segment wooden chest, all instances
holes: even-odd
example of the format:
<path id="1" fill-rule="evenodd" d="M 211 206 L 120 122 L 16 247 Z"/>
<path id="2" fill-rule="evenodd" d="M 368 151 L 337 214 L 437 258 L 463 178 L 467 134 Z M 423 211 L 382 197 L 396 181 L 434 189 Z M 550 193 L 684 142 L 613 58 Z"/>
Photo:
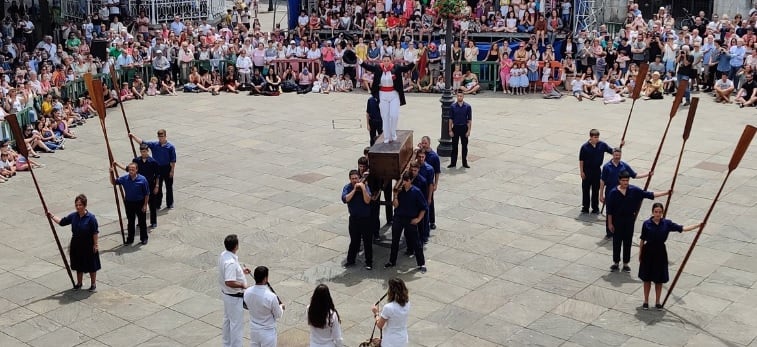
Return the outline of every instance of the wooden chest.
<path id="1" fill-rule="evenodd" d="M 384 139 L 383 135 L 379 136 L 375 143 L 370 149 L 368 154 L 371 176 L 387 180 L 396 179 L 398 181 L 403 170 L 411 159 L 415 145 L 413 139 L 413 131 L 409 130 L 397 130 L 397 140 L 390 143 L 383 143 Z"/>

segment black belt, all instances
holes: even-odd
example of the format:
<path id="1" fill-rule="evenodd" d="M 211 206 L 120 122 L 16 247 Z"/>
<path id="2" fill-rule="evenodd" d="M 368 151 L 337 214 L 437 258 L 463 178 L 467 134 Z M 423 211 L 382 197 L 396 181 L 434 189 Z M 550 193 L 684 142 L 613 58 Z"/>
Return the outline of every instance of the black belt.
<path id="1" fill-rule="evenodd" d="M 229 296 L 243 298 L 244 293 L 234 293 L 236 294 L 222 293 Z"/>

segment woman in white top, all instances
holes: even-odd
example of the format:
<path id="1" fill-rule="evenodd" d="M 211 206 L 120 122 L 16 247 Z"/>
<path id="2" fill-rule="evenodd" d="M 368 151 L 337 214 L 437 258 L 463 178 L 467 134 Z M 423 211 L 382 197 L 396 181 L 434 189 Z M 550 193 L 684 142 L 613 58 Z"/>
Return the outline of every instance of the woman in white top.
<path id="1" fill-rule="evenodd" d="M 324 284 L 319 284 L 315 289 L 311 298 L 310 304 L 307 309 L 307 318 L 310 329 L 310 347 L 343 347 L 343 340 L 340 325 L 340 317 L 335 307 L 328 287 Z"/>
<path id="2" fill-rule="evenodd" d="M 379 315 L 379 309 L 375 304 L 372 308 L 378 328 L 383 330 L 381 347 L 405 347 L 408 343 L 407 323 L 410 309 L 408 290 L 403 280 L 399 278 L 393 278 L 388 281 L 387 304 L 385 304 Z"/>

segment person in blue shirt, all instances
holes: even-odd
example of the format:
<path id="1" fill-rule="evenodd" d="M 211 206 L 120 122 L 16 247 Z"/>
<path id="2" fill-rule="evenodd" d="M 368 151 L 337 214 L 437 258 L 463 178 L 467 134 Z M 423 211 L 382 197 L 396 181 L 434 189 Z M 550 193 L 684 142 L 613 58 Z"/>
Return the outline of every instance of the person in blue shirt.
<path id="1" fill-rule="evenodd" d="M 651 199 L 671 194 L 671 191 L 650 192 L 629 184 L 630 178 L 630 174 L 626 171 L 622 171 L 619 176 L 619 185 L 611 191 L 606 200 L 607 206 L 607 211 L 608 227 L 613 235 L 613 265 L 610 267 L 611 271 L 618 271 L 621 258 L 621 249 L 622 247 L 623 265 L 622 271 L 627 273 L 631 271 L 629 266 L 631 249 L 635 220 L 644 198 Z"/>
<path id="2" fill-rule="evenodd" d="M 653 204 L 652 209 L 652 215 L 648 220 L 644 221 L 641 231 L 641 239 L 639 247 L 639 268 L 638 277 L 643 281 L 644 299 L 642 309 L 649 309 L 648 300 L 652 282 L 655 283 L 656 304 L 655 307 L 660 311 L 663 307 L 660 302 L 662 287 L 663 284 L 669 282 L 668 259 L 665 244 L 669 233 L 673 231 L 679 232 L 687 232 L 703 226 L 702 222 L 685 227 L 663 218 L 664 210 L 663 205 L 658 202 Z"/>
<path id="3" fill-rule="evenodd" d="M 430 206 L 432 202 L 433 193 L 435 190 L 435 173 L 433 167 L 426 162 L 426 153 L 421 149 L 416 149 L 416 159 L 419 166 L 419 175 L 424 177 L 425 181 L 427 182 L 428 188 L 424 195 L 426 197 L 428 206 Z M 430 235 L 429 208 L 427 208 L 425 216 L 420 228 L 420 236 L 423 244 L 427 244 Z"/>
<path id="4" fill-rule="evenodd" d="M 131 162 L 137 164 L 139 174 L 143 176 L 147 179 L 150 190 L 150 197 L 148 202 L 150 214 L 150 228 L 157 228 L 157 211 L 159 202 L 157 198 L 159 173 L 159 166 L 156 160 L 151 157 L 149 147 L 146 143 L 140 144 L 140 156 L 136 157 Z M 126 171 L 126 168 L 118 163 L 113 163 L 119 168 Z"/>
<path id="5" fill-rule="evenodd" d="M 426 212 L 427 204 L 425 198 L 420 190 L 412 185 L 413 175 L 409 172 L 404 172 L 401 178 L 402 180 L 400 189 L 394 193 L 392 204 L 395 209 L 392 227 L 392 242 L 389 262 L 385 264 L 384 268 L 390 268 L 396 265 L 399 248 L 399 241 L 404 230 L 405 238 L 409 248 L 414 248 L 416 263 L 421 273 L 426 273 L 425 259 L 423 251 L 423 247 L 419 239 L 418 226 L 423 220 Z"/>
<path id="6" fill-rule="evenodd" d="M 350 267 L 355 265 L 356 257 L 359 251 L 361 239 L 363 243 L 365 259 L 365 267 L 368 271 L 372 269 L 372 244 L 373 230 L 371 227 L 371 209 L 370 205 L 371 199 L 371 193 L 368 185 L 362 182 L 358 170 L 351 170 L 349 173 L 350 182 L 343 187 L 341 198 L 342 202 L 348 205 L 349 217 L 349 222 L 348 227 L 350 238 L 347 259 L 344 265 L 346 267 Z"/>
<path id="7" fill-rule="evenodd" d="M 159 166 L 159 174 L 157 200 L 157 208 L 160 208 L 163 197 L 163 193 L 162 188 L 165 183 L 166 191 L 166 202 L 167 208 L 174 209 L 173 185 L 176 159 L 176 150 L 173 144 L 167 141 L 167 133 L 165 129 L 160 129 L 157 131 L 158 141 L 145 141 L 130 132 L 128 136 L 136 141 L 140 144 L 146 143 L 152 152 L 153 157 L 157 162 Z"/>
<path id="8" fill-rule="evenodd" d="M 370 139 L 370 145 L 373 146 L 375 142 L 379 135 L 383 134 L 383 122 L 381 116 L 381 112 L 379 106 L 379 100 L 375 96 L 371 95 L 367 101 L 366 110 L 366 124 Z"/>
<path id="9" fill-rule="evenodd" d="M 602 169 L 599 189 L 600 195 L 599 199 L 604 205 L 606 196 L 608 196 L 611 190 L 618 186 L 619 183 L 618 178 L 621 172 L 626 171 L 629 173 L 631 178 L 639 179 L 648 177 L 654 174 L 650 171 L 638 175 L 628 164 L 621 160 L 622 153 L 620 148 L 613 148 L 613 158 L 604 165 Z M 612 234 L 606 226 L 606 239 L 612 238 Z"/>
<path id="10" fill-rule="evenodd" d="M 76 211 L 63 218 L 56 217 L 51 211 L 46 214 L 53 222 L 61 226 L 72 225 L 72 237 L 70 245 L 70 265 L 71 269 L 77 272 L 77 281 L 74 287 L 74 291 L 82 288 L 83 273 L 89 273 L 91 284 L 89 291 L 96 292 L 96 272 L 101 269 L 101 264 L 99 256 L 98 238 L 99 232 L 98 223 L 94 215 L 87 210 L 87 198 L 84 194 L 80 194 L 75 199 L 75 205 Z"/>
<path id="11" fill-rule="evenodd" d="M 142 245 L 146 245 L 148 241 L 148 237 L 146 221 L 146 213 L 148 208 L 150 193 L 149 185 L 147 180 L 144 176 L 137 174 L 137 164 L 130 162 L 127 166 L 128 173 L 114 180 L 114 169 L 110 168 L 111 174 L 110 176 L 111 184 L 116 185 L 120 185 L 124 188 L 125 196 L 125 207 L 128 224 L 128 234 L 126 244 L 131 244 L 134 242 L 135 230 L 135 219 L 138 219 L 140 231 L 140 240 Z"/>
<path id="12" fill-rule="evenodd" d="M 469 138 L 472 127 L 472 109 L 470 105 L 464 101 L 464 92 L 458 91 L 456 96 L 457 100 L 450 106 L 448 126 L 449 128 L 449 136 L 452 137 L 452 144 L 451 163 L 446 168 L 452 168 L 456 167 L 458 151 L 458 144 L 462 142 L 462 159 L 463 167 L 470 168 L 467 161 L 468 145 Z"/>
<path id="13" fill-rule="evenodd" d="M 590 136 L 589 140 L 582 145 L 579 152 L 579 165 L 580 175 L 582 182 L 582 213 L 589 213 L 589 207 L 592 207 L 592 213 L 599 214 L 599 192 L 601 173 L 601 168 L 604 158 L 605 153 L 612 154 L 612 147 L 606 143 L 599 140 L 600 132 L 596 129 L 591 129 L 589 134 Z"/>
<path id="14" fill-rule="evenodd" d="M 439 180 L 441 169 L 440 157 L 438 155 L 432 148 L 430 144 L 431 141 L 429 136 L 423 136 L 418 148 L 423 149 L 426 154 L 426 163 L 430 165 L 434 171 L 434 185 L 429 206 L 429 215 L 430 229 L 432 230 L 436 229 L 435 220 L 435 209 L 434 204 L 435 196 L 435 192 L 438 188 Z"/>

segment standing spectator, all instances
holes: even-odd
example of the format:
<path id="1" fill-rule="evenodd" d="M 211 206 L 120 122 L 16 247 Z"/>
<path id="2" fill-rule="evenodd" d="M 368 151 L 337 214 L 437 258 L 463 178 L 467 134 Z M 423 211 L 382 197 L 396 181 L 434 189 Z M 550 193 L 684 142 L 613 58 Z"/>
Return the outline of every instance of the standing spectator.
<path id="1" fill-rule="evenodd" d="M 268 279 L 269 271 L 267 267 L 263 266 L 259 266 L 254 269 L 253 276 L 255 281 L 255 285 L 247 288 L 244 293 L 244 302 L 247 306 L 250 314 L 251 339 L 251 346 L 268 347 L 276 347 L 277 343 L 277 337 L 276 322 L 282 317 L 285 307 L 276 294 L 271 291 Z"/>
<path id="2" fill-rule="evenodd" d="M 468 142 L 472 126 L 472 109 L 470 105 L 464 101 L 464 93 L 458 90 L 457 95 L 457 101 L 450 106 L 448 126 L 449 128 L 449 136 L 453 138 L 452 143 L 451 163 L 446 168 L 452 168 L 456 167 L 458 151 L 458 144 L 462 142 L 462 163 L 463 167 L 470 168 L 467 161 L 468 147 Z"/>
<path id="3" fill-rule="evenodd" d="M 181 18 L 178 15 L 174 17 L 174 21 L 170 23 L 170 30 L 175 34 L 173 35 L 179 36 L 183 33 L 186 28 L 184 24 L 184 23 L 181 22 Z M 108 0 L 111 1 L 118 1 L 116 0 Z"/>
<path id="4" fill-rule="evenodd" d="M 108 18 L 110 22 L 114 22 L 114 18 L 119 17 L 121 16 L 120 1 L 121 0 L 108 0 L 106 1 L 109 12 L 108 17 Z"/>
<path id="5" fill-rule="evenodd" d="M 328 286 L 325 284 L 319 284 L 315 289 L 311 297 L 310 303 L 307 308 L 307 321 L 310 328 L 310 347 L 342 347 L 343 339 L 340 325 L 341 320 L 333 302 Z"/>
<path id="6" fill-rule="evenodd" d="M 737 74 L 738 72 L 744 64 L 745 59 L 746 55 L 746 49 L 744 46 L 744 40 L 738 37 L 736 46 L 731 46 L 729 50 L 730 61 L 730 65 L 729 80 L 736 81 Z"/>
<path id="7" fill-rule="evenodd" d="M 685 103 L 681 106 L 690 106 L 690 97 L 691 84 L 697 74 L 693 67 L 693 57 L 686 52 L 687 51 L 682 49 L 677 59 L 678 66 L 677 75 L 678 88 L 681 88 L 681 81 L 688 81 L 684 95 Z"/>
<path id="8" fill-rule="evenodd" d="M 622 271 L 627 273 L 631 271 L 629 266 L 631 249 L 635 220 L 644 198 L 651 199 L 671 194 L 671 191 L 657 192 L 645 191 L 638 187 L 629 184 L 630 178 L 630 174 L 626 171 L 619 173 L 619 184 L 616 188 L 612 190 L 607 198 L 607 222 L 610 232 L 613 233 L 613 264 L 610 268 L 612 272 L 620 270 L 619 264 L 621 257 L 621 247 L 622 253 L 623 266 Z"/>
<path id="9" fill-rule="evenodd" d="M 163 195 L 162 188 L 165 183 L 166 191 L 166 204 L 168 209 L 174 209 L 173 185 L 176 160 L 176 150 L 173 144 L 167 141 L 167 133 L 165 129 L 160 129 L 157 131 L 158 141 L 145 141 L 130 132 L 129 137 L 132 138 L 140 144 L 145 143 L 149 146 L 154 158 L 157 162 L 159 166 L 159 179 L 158 188 L 159 190 L 157 199 L 158 209 L 160 208 Z"/>
<path id="10" fill-rule="evenodd" d="M 79 194 L 75 199 L 75 207 L 76 211 L 63 218 L 59 218 L 50 212 L 46 214 L 52 221 L 61 226 L 72 225 L 72 237 L 69 250 L 70 254 L 70 265 L 71 269 L 77 272 L 77 281 L 74 287 L 74 291 L 82 288 L 83 273 L 87 272 L 90 276 L 91 284 L 89 291 L 96 292 L 96 272 L 101 269 L 99 254 L 98 238 L 99 232 L 98 223 L 94 215 L 87 210 L 87 197 L 83 194 Z"/>
<path id="11" fill-rule="evenodd" d="M 239 247 L 239 241 L 236 234 L 231 234 L 225 237 L 224 242 L 225 251 L 220 254 L 218 261 L 218 281 L 222 294 L 222 298 L 224 305 L 224 314 L 222 326 L 222 347 L 243 347 L 243 332 L 246 325 L 244 321 L 243 300 L 244 291 L 248 288 L 246 275 L 250 273 L 249 269 L 240 265 L 237 254 Z"/>
<path id="12" fill-rule="evenodd" d="M 382 330 L 382 346 L 395 347 L 405 347 L 408 343 L 408 337 L 407 326 L 410 308 L 408 290 L 403 280 L 399 278 L 393 278 L 388 281 L 387 302 L 379 312 L 379 308 L 375 304 L 371 309 L 374 315 L 377 327 Z"/>
<path id="13" fill-rule="evenodd" d="M 134 242 L 135 230 L 135 223 L 137 218 L 140 231 L 140 240 L 142 245 L 146 245 L 148 241 L 148 237 L 146 221 L 146 213 L 148 208 L 150 193 L 150 188 L 147 179 L 143 176 L 138 174 L 137 169 L 137 164 L 130 162 L 127 166 L 128 173 L 116 179 L 113 178 L 113 168 L 110 169 L 111 173 L 110 178 L 111 184 L 123 186 L 125 193 L 124 201 L 128 223 L 128 234 L 126 244 L 131 244 Z"/>
<path id="14" fill-rule="evenodd" d="M 248 86 L 251 81 L 251 69 L 253 65 L 252 61 L 245 50 L 242 50 L 236 60 L 236 64 L 235 65 L 237 69 L 239 82 L 244 86 Z"/>

